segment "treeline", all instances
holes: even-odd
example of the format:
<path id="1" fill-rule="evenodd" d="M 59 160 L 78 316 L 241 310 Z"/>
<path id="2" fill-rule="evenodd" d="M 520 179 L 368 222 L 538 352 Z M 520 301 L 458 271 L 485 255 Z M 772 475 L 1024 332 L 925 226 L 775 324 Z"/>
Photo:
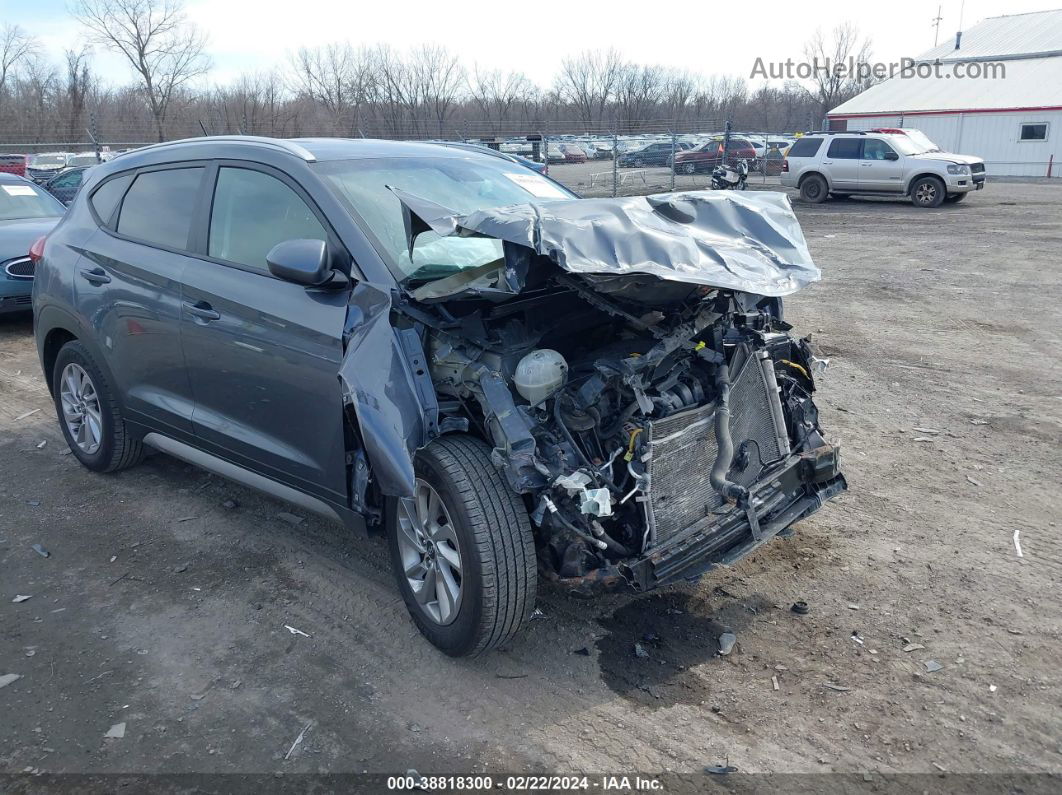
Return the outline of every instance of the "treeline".
<path id="1" fill-rule="evenodd" d="M 519 71 L 488 70 L 466 62 L 442 45 L 423 45 L 400 51 L 387 45 L 356 47 L 343 43 L 297 50 L 276 70 L 245 75 L 228 84 L 205 88 L 211 69 L 205 38 L 186 21 L 180 6 L 168 0 L 85 0 L 76 8 L 93 44 L 66 52 L 57 60 L 39 46 L 32 34 L 12 24 L 0 30 L 0 144 L 37 145 L 84 142 L 94 138 L 108 145 L 132 144 L 204 134 L 242 133 L 286 137 L 311 135 L 402 138 L 463 138 L 530 134 L 684 132 L 717 130 L 729 119 L 735 128 L 792 132 L 818 126 L 825 108 L 861 88 L 846 86 L 825 100 L 816 86 L 793 82 L 751 90 L 744 78 L 701 75 L 628 61 L 616 50 L 586 52 L 563 59 L 550 86 L 539 86 Z M 93 46 L 117 52 L 129 61 L 135 80 L 124 86 L 105 85 L 93 68 Z M 123 42 L 121 33 L 131 29 L 138 33 Z"/>

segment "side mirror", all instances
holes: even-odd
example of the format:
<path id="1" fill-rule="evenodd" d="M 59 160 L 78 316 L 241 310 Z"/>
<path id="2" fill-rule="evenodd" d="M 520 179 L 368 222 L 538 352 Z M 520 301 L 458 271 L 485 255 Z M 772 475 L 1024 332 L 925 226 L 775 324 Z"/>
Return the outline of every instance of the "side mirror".
<path id="1" fill-rule="evenodd" d="M 293 239 L 278 243 L 266 254 L 266 262 L 270 273 L 280 279 L 309 286 L 316 286 L 326 282 L 331 273 L 329 250 L 327 241 L 311 239 Z"/>
<path id="2" fill-rule="evenodd" d="M 899 155 L 895 152 L 890 151 L 885 153 L 885 159 L 889 161 L 896 161 L 899 159 Z"/>

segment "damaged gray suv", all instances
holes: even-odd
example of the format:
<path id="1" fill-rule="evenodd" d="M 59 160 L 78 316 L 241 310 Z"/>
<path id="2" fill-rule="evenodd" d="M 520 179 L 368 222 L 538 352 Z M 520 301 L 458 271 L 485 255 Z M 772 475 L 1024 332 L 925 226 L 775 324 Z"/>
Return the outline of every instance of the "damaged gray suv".
<path id="1" fill-rule="evenodd" d="M 582 594 L 618 586 L 646 591 L 738 560 L 845 489 L 836 449 L 824 440 L 812 398 L 816 362 L 807 342 L 788 335 L 780 298 L 819 278 L 786 197 L 770 193 L 696 192 L 633 198 L 581 200 L 550 179 L 494 157 L 424 144 L 326 139 L 289 141 L 240 137 L 208 137 L 139 149 L 94 168 L 66 217 L 35 251 L 34 334 L 63 433 L 79 462 L 98 473 L 129 467 L 151 447 L 335 519 L 386 535 L 399 588 L 416 624 L 431 642 L 450 655 L 477 654 L 508 641 L 531 615 L 539 576 Z"/>

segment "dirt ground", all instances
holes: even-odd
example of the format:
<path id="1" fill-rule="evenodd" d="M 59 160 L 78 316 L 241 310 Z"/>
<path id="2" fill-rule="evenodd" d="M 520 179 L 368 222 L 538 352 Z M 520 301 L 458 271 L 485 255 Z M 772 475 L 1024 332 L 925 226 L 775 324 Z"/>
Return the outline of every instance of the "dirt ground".
<path id="1" fill-rule="evenodd" d="M 310 517 L 295 525 L 282 516 L 298 511 L 159 454 L 117 476 L 91 475 L 66 450 L 38 367 L 29 320 L 0 320 L 0 673 L 22 677 L 0 690 L 0 772 L 462 772 L 684 772 L 707 781 L 704 766 L 728 763 L 746 773 L 1062 772 L 1062 554 L 1060 548 L 1062 409 L 1059 254 L 1062 249 L 1062 185 L 992 184 L 964 203 L 922 212 L 906 203 L 859 199 L 796 207 L 824 279 L 786 302 L 787 318 L 831 359 L 817 396 L 828 438 L 839 440 L 850 491 L 740 565 L 654 594 L 579 601 L 542 586 L 538 617 L 511 646 L 474 661 L 446 659 L 420 638 L 393 586 L 384 544 Z M 738 636 L 733 653 L 718 657 L 717 637 L 727 627 Z M 790 612 L 797 599 L 810 605 L 807 616 Z M 120 722 L 124 738 L 104 738 Z"/>

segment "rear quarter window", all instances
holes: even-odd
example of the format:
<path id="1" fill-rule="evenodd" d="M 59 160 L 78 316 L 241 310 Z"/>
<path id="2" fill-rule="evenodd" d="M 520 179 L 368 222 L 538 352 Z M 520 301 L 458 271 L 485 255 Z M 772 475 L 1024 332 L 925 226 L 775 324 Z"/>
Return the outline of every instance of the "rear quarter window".
<path id="1" fill-rule="evenodd" d="M 812 157 L 816 155 L 821 147 L 822 138 L 800 138 L 793 144 L 788 153 L 788 157 Z"/>
<path id="2" fill-rule="evenodd" d="M 127 174 L 109 180 L 101 184 L 93 193 L 90 199 L 92 207 L 100 221 L 106 226 L 112 226 L 114 212 L 126 190 L 133 179 L 133 175 Z"/>

